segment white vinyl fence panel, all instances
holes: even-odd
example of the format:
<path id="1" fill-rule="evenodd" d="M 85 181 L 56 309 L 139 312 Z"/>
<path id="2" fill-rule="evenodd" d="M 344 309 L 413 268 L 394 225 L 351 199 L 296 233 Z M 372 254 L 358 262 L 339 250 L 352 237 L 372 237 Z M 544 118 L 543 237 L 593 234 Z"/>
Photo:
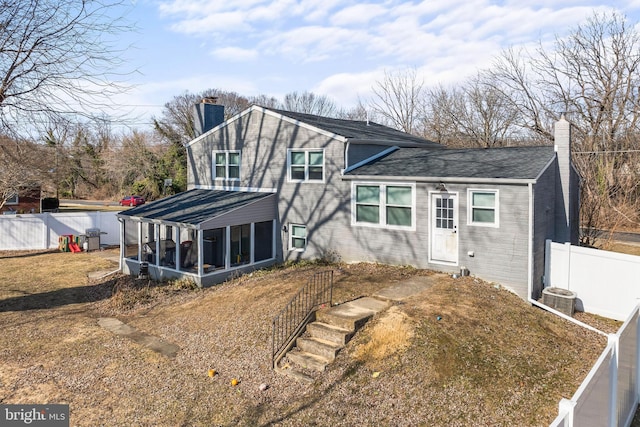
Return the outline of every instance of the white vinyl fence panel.
<path id="1" fill-rule="evenodd" d="M 585 379 L 571 399 L 562 399 L 559 405 L 559 415 L 550 426 L 555 427 L 629 427 L 632 421 L 638 405 L 638 335 L 639 331 L 638 326 L 640 307 L 638 305 L 617 333 L 609 335 L 609 343 Z"/>
<path id="2" fill-rule="evenodd" d="M 119 245 L 119 223 L 116 216 L 116 212 L 78 212 L 76 213 L 54 213 L 7 215 L 0 216 L 0 250 L 23 250 L 52 249 L 58 247 L 58 238 L 63 235 L 83 235 L 88 228 L 97 228 L 101 230 L 100 242 L 104 245 Z"/>
<path id="3" fill-rule="evenodd" d="M 570 290 L 577 294 L 577 307 L 581 310 L 614 319 L 624 321 L 628 315 L 640 301 L 640 257 L 613 252 L 558 243 L 547 241 L 545 276 L 546 286 L 556 287 Z"/>

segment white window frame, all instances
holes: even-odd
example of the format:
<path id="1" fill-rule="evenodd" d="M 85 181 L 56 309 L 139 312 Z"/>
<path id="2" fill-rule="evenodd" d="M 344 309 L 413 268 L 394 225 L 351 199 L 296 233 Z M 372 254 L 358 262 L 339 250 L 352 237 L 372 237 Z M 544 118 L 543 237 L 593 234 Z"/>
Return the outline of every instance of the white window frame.
<path id="1" fill-rule="evenodd" d="M 214 180 L 223 180 L 240 181 L 241 172 L 242 156 L 240 150 L 214 150 L 212 153 L 212 175 Z M 233 178 L 229 177 L 229 165 L 230 167 L 229 158 L 229 154 L 238 154 L 238 178 Z M 219 166 L 216 162 L 218 154 L 225 154 L 225 177 L 217 176 L 217 167 Z"/>
<path id="2" fill-rule="evenodd" d="M 308 230 L 307 225 L 301 224 L 289 223 L 289 251 L 294 252 L 303 252 L 306 250 L 308 242 Z M 295 236 L 294 235 L 293 231 L 294 227 L 300 227 L 304 228 L 305 232 L 305 237 Z M 304 246 L 301 248 L 295 247 L 293 243 L 294 238 L 300 239 L 304 239 Z"/>
<path id="3" fill-rule="evenodd" d="M 10 197 L 5 201 L 5 205 L 18 205 L 19 203 L 19 197 L 17 193 L 16 193 Z"/>
<path id="4" fill-rule="evenodd" d="M 322 183 L 325 183 L 326 179 L 326 156 L 324 148 L 314 149 L 306 149 L 288 148 L 287 151 L 287 178 L 288 182 Z M 305 152 L 304 175 L 304 179 L 296 179 L 292 178 L 292 152 Z M 309 154 L 312 153 L 322 153 L 322 180 L 312 179 L 309 178 L 309 167 L 310 169 Z"/>
<path id="5" fill-rule="evenodd" d="M 493 189 L 469 188 L 471 189 L 467 189 L 467 225 L 472 226 L 496 228 L 499 228 L 499 204 L 499 190 Z M 478 222 L 473 220 L 473 210 L 476 208 L 480 208 L 487 209 L 487 207 L 477 207 L 472 205 L 473 197 L 475 193 L 492 193 L 495 197 L 494 201 L 495 201 L 493 209 L 494 209 L 494 221 L 490 223 L 488 222 Z"/>
<path id="6" fill-rule="evenodd" d="M 360 181 L 356 182 L 352 182 L 351 197 L 351 225 L 358 227 L 367 227 L 411 231 L 416 231 L 416 186 L 415 182 L 411 183 L 405 182 L 379 182 Z M 393 225 L 387 224 L 387 206 L 386 199 L 387 187 L 406 187 L 411 188 L 411 226 Z M 356 197 L 358 186 L 378 186 L 380 189 L 379 198 L 379 223 L 362 222 L 358 222 L 356 217 L 357 203 Z"/>

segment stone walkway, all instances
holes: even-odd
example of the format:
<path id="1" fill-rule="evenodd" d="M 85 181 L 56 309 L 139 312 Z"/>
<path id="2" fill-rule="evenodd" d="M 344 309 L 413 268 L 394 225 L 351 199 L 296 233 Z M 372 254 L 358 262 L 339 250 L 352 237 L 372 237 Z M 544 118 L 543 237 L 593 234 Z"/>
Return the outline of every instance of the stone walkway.
<path id="1" fill-rule="evenodd" d="M 175 357 L 180 348 L 177 345 L 169 343 L 157 337 L 139 331 L 115 318 L 98 318 L 98 325 L 117 335 L 125 337 L 156 352 L 171 358 Z"/>

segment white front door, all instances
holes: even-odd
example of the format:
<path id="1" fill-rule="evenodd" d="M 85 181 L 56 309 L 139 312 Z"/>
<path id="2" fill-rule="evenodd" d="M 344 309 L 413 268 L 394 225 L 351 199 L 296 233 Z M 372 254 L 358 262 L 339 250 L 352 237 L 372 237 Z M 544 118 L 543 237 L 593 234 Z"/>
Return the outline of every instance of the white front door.
<path id="1" fill-rule="evenodd" d="M 445 193 L 431 193 L 431 222 L 430 245 L 430 261 L 457 264 L 458 260 L 458 242 L 457 227 L 458 223 L 457 204 L 457 194 Z"/>

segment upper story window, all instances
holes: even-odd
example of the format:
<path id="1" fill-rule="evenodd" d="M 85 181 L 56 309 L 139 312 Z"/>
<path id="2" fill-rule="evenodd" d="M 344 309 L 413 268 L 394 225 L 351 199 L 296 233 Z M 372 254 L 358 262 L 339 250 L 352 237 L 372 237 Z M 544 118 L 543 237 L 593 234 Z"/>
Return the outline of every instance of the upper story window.
<path id="1" fill-rule="evenodd" d="M 471 225 L 494 227 L 499 227 L 499 215 L 498 190 L 480 190 L 470 189 L 468 192 L 468 224 Z"/>
<path id="2" fill-rule="evenodd" d="M 213 179 L 226 179 L 239 180 L 240 176 L 240 151 L 213 151 L 213 157 L 214 161 L 213 170 Z"/>
<path id="3" fill-rule="evenodd" d="M 352 190 L 352 224 L 359 225 L 377 226 L 390 228 L 415 229 L 415 185 L 408 185 L 355 183 Z"/>
<path id="4" fill-rule="evenodd" d="M 297 181 L 324 182 L 324 149 L 289 149 L 287 153 L 288 173 L 288 177 L 289 181 Z"/>

